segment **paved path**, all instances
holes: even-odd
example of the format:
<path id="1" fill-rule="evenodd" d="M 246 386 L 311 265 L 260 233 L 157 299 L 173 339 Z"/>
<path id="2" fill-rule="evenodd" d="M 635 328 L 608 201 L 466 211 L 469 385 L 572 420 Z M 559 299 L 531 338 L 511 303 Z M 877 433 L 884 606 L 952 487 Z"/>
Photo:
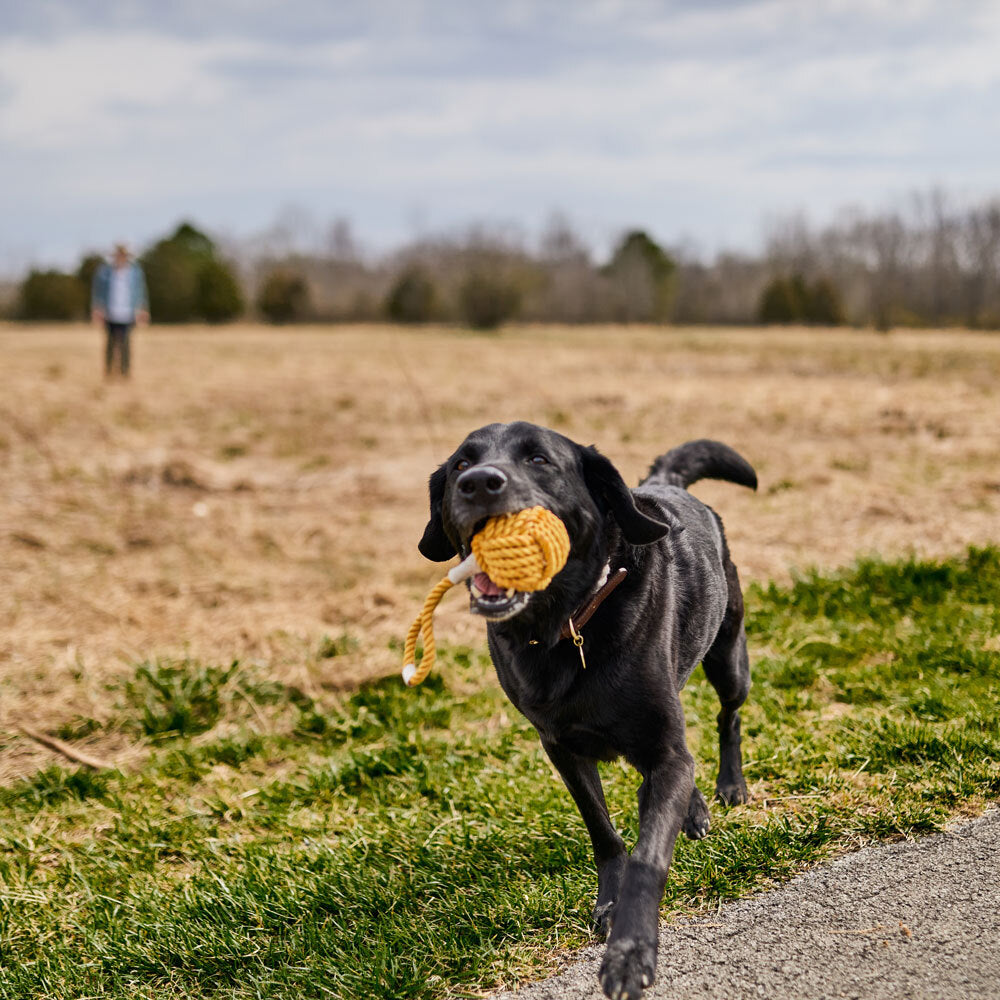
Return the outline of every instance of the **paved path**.
<path id="1" fill-rule="evenodd" d="M 1000 1000 L 1000 811 L 994 810 L 945 834 L 860 851 L 798 877 L 783 888 L 725 907 L 713 917 L 675 922 L 662 927 L 657 980 L 643 998 L 809 1000 L 849 998 L 865 1000 Z M 602 947 L 588 947 L 559 977 L 494 997 L 499 1000 L 579 1000 L 604 997 L 596 981 Z"/>

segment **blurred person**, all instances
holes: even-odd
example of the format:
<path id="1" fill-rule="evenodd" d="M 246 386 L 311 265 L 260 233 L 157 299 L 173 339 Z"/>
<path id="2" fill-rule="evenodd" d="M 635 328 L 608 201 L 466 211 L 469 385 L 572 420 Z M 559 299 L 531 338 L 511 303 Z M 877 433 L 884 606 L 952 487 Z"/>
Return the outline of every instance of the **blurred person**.
<path id="1" fill-rule="evenodd" d="M 105 374 L 107 378 L 113 374 L 115 355 L 118 355 L 119 371 L 123 377 L 128 377 L 130 370 L 130 333 L 135 324 L 145 325 L 149 323 L 148 295 L 144 273 L 138 263 L 132 258 L 126 245 L 120 242 L 115 248 L 111 263 L 104 262 L 95 273 L 91 291 L 91 315 L 95 325 L 104 324 L 106 329 Z"/>

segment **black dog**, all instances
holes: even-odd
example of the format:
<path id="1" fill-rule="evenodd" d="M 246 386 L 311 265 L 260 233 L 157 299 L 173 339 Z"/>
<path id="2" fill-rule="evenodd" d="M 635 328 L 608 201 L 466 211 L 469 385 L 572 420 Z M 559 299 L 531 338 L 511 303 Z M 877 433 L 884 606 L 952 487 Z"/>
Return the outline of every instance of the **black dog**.
<path id="1" fill-rule="evenodd" d="M 609 939 L 600 973 L 602 988 L 613 999 L 638 998 L 655 977 L 659 910 L 677 833 L 700 839 L 710 830 L 707 803 L 694 784 L 694 761 L 687 748 L 679 692 L 700 660 L 719 697 L 720 768 L 715 793 L 723 803 L 743 803 L 747 797 L 741 762 L 739 709 L 750 689 L 741 589 L 718 516 L 684 489 L 700 478 L 724 479 L 756 489 L 755 470 L 730 447 L 708 440 L 690 442 L 657 459 L 641 486 L 631 492 L 609 459 L 546 428 L 520 422 L 490 425 L 473 432 L 429 480 L 431 517 L 418 547 L 423 555 L 438 562 L 469 553 L 470 540 L 489 516 L 541 505 L 564 521 L 572 544 L 569 560 L 546 590 L 529 594 L 499 588 L 482 572 L 469 581 L 471 611 L 488 619 L 489 647 L 503 691 L 533 725 L 581 812 L 591 837 L 599 879 L 593 919 Z M 609 819 L 596 762 L 623 756 L 644 777 L 639 792 L 640 836 L 631 855 Z"/>

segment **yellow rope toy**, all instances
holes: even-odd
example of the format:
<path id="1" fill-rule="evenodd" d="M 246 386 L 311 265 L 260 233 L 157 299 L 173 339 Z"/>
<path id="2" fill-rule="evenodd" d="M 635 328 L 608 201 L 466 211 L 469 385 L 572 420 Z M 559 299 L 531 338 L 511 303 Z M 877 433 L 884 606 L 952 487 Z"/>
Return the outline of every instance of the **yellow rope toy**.
<path id="1" fill-rule="evenodd" d="M 433 613 L 446 592 L 454 585 L 480 572 L 485 572 L 497 586 L 526 592 L 544 590 L 567 562 L 571 543 L 564 524 L 555 514 L 543 507 L 533 507 L 515 513 L 493 517 L 471 540 L 472 552 L 461 564 L 453 568 L 431 591 L 407 635 L 404 652 L 403 679 L 407 685 L 414 686 L 422 682 L 432 669 L 437 654 L 433 631 Z M 416 665 L 416 641 L 423 632 L 423 655 L 420 664 Z"/>

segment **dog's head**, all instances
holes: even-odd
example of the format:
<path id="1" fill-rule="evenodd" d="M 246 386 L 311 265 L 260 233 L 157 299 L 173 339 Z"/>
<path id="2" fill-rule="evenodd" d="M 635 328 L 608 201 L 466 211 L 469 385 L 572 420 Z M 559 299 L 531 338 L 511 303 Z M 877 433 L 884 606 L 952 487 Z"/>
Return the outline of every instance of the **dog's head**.
<path id="1" fill-rule="evenodd" d="M 561 582 L 587 588 L 600 573 L 605 559 L 605 525 L 612 516 L 626 542 L 636 545 L 648 544 L 666 536 L 670 526 L 639 511 L 627 486 L 611 462 L 592 447 L 584 447 L 555 432 L 529 423 L 519 422 L 508 424 L 491 424 L 472 432 L 452 455 L 429 477 L 430 518 L 418 546 L 422 555 L 438 562 L 469 553 L 471 539 L 490 517 L 536 506 L 547 507 L 565 523 L 571 543 L 570 559 L 549 589 L 559 591 Z M 471 611 L 493 621 L 505 621 L 524 611 L 532 601 L 532 594 L 499 588 L 484 572 L 469 580 Z"/>

